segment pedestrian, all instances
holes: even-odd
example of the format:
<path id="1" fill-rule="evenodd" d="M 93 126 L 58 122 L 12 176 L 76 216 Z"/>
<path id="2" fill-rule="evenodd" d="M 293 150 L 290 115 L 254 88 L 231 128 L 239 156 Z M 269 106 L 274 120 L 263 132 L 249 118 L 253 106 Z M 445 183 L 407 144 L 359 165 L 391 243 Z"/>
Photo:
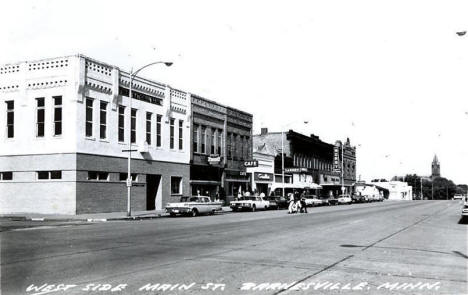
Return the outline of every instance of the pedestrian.
<path id="1" fill-rule="evenodd" d="M 200 196 L 200 190 L 197 190 L 197 196 Z"/>
<path id="2" fill-rule="evenodd" d="M 290 214 L 294 213 L 293 211 L 294 203 L 295 205 L 294 196 L 292 193 L 287 194 L 289 195 L 289 200 L 288 213 Z"/>

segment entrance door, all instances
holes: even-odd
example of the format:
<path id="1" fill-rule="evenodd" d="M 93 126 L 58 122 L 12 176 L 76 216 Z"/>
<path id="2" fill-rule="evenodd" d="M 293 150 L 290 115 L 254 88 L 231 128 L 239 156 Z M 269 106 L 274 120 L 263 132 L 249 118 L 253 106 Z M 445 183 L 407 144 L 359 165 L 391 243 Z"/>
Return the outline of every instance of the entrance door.
<path id="1" fill-rule="evenodd" d="M 146 210 L 153 210 L 157 209 L 156 207 L 157 197 L 159 189 L 161 179 L 161 175 L 155 175 L 147 174 L 147 191 L 146 206 Z M 159 193 L 159 198 L 161 197 Z"/>

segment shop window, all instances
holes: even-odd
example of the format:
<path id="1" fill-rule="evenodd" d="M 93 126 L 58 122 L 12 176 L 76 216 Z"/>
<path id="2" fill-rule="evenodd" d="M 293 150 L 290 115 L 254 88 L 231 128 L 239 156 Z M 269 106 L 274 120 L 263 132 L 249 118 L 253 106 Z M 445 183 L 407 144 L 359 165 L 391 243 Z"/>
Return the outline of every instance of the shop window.
<path id="1" fill-rule="evenodd" d="M 107 172 L 92 171 L 88 171 L 88 180 L 109 181 L 109 173 Z"/>
<path id="2" fill-rule="evenodd" d="M 182 177 L 172 176 L 171 177 L 171 194 L 174 195 L 178 195 L 182 194 Z"/>

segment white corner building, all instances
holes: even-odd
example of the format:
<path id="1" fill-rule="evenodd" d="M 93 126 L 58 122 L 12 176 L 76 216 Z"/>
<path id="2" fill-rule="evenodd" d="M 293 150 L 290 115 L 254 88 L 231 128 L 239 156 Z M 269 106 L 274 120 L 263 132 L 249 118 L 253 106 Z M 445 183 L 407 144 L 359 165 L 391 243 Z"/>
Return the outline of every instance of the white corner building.
<path id="1" fill-rule="evenodd" d="M 174 89 L 167 85 L 137 77 L 133 81 L 132 108 L 128 97 L 130 80 L 129 73 L 122 71 L 117 67 L 100 62 L 80 55 L 0 65 L 0 133 L 0 214 L 27 212 L 62 214 L 127 211 L 127 160 L 128 140 L 131 136 L 132 149 L 138 150 L 132 153 L 132 178 L 136 185 L 132 190 L 132 210 L 151 210 L 164 208 L 165 204 L 188 192 L 190 175 L 190 94 Z"/>

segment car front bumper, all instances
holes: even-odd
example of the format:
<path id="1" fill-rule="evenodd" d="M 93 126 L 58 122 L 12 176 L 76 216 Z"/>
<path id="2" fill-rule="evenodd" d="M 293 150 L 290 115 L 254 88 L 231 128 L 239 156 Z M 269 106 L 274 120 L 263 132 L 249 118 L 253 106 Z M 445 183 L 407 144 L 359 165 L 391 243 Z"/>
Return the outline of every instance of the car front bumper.
<path id="1" fill-rule="evenodd" d="M 191 209 L 187 207 L 176 207 L 172 208 L 166 208 L 166 212 L 170 214 L 183 214 L 191 212 Z"/>

